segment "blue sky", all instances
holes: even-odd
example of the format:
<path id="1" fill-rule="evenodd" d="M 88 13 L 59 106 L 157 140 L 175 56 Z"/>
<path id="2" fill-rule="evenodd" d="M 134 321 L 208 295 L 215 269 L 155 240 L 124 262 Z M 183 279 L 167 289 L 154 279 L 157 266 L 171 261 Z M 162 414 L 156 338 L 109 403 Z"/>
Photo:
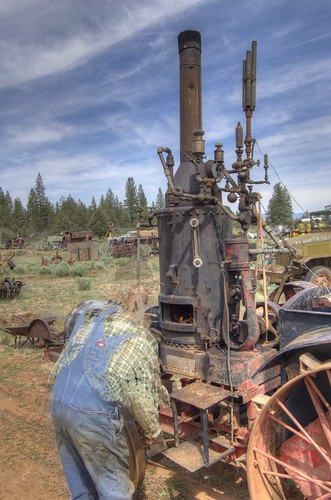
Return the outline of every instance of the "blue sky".
<path id="1" fill-rule="evenodd" d="M 126 179 L 132 175 L 137 185 L 142 183 L 149 203 L 155 200 L 158 188 L 166 189 L 166 184 L 156 151 L 158 146 L 168 146 L 173 150 L 178 166 L 179 130 L 178 58 L 177 37 L 180 32 L 189 29 L 200 31 L 202 36 L 202 104 L 207 156 L 212 158 L 215 142 L 224 142 L 226 166 L 230 167 L 235 158 L 234 130 L 238 121 L 244 122 L 241 101 L 242 62 L 254 39 L 258 44 L 257 87 L 257 104 L 253 119 L 253 134 L 263 154 L 268 153 L 270 162 L 294 198 L 304 209 L 317 210 L 331 202 L 331 33 L 331 2 L 326 0 L 28 0 L 0 0 L 0 187 L 25 203 L 39 171 L 42 176 L 48 197 L 52 203 L 70 195 L 89 205 L 93 195 L 98 202 L 110 187 L 120 200 L 124 200 Z M 272 192 L 272 185 L 280 180 L 270 168 L 271 186 L 260 189 L 266 207 Z M 255 168 L 255 178 L 260 178 L 264 171 Z M 294 213 L 301 209 L 293 202 Z"/>

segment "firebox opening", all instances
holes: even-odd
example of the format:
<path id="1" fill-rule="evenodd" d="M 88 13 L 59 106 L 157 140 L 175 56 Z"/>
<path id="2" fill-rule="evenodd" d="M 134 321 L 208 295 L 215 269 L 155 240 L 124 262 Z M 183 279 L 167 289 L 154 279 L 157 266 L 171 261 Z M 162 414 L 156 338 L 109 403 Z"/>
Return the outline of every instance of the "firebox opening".
<path id="1" fill-rule="evenodd" d="M 162 317 L 163 321 L 174 322 L 172 323 L 190 324 L 194 324 L 193 311 L 193 306 L 190 304 L 176 304 L 162 303 Z"/>

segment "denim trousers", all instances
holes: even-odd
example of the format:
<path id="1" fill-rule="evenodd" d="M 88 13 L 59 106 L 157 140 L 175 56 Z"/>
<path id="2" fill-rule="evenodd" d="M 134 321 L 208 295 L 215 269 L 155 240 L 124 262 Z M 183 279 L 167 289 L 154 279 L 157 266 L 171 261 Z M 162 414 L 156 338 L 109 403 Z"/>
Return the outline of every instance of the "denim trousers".
<path id="1" fill-rule="evenodd" d="M 56 433 L 58 449 L 67 481 L 73 500 L 80 499 L 121 500 L 131 500 L 134 492 L 134 486 L 130 479 L 128 460 L 129 451 L 123 430 L 123 422 L 116 403 L 103 400 L 95 390 L 90 385 L 84 373 L 81 354 L 76 359 L 59 373 L 54 387 L 52 403 L 52 417 Z"/>

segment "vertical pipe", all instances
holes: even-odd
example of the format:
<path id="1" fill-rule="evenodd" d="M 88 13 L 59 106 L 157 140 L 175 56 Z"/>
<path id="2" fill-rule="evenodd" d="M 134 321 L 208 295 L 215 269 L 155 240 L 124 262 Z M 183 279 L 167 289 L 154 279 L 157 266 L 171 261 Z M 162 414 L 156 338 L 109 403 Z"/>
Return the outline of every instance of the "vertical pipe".
<path id="1" fill-rule="evenodd" d="M 178 39 L 180 74 L 180 158 L 182 163 L 187 161 L 185 154 L 191 156 L 192 147 L 193 131 L 202 128 L 202 109 L 201 86 L 201 36 L 199 32 L 195 31 L 185 31 L 179 34 Z"/>
<path id="2" fill-rule="evenodd" d="M 175 401 L 173 398 L 170 398 L 171 405 L 173 417 L 174 438 L 175 443 L 175 447 L 179 447 L 179 435 L 178 418 L 177 409 Z"/>
<path id="3" fill-rule="evenodd" d="M 202 425 L 203 446 L 204 454 L 204 464 L 207 468 L 209 465 L 209 453 L 208 432 L 208 417 L 207 410 L 201 408 L 200 412 Z"/>
<path id="4" fill-rule="evenodd" d="M 256 103 L 256 73 L 257 53 L 257 42 L 253 40 L 252 45 L 252 109 L 255 109 Z"/>

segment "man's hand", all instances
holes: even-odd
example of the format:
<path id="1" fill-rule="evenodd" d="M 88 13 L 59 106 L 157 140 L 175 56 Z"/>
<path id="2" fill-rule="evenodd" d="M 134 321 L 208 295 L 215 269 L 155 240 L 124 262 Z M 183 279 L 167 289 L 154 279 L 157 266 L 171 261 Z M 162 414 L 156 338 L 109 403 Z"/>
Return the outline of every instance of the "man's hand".
<path id="1" fill-rule="evenodd" d="M 152 441 L 148 443 L 148 445 L 145 449 L 146 454 L 148 458 L 150 458 L 161 453 L 167 449 L 167 445 L 163 437 L 163 436 L 162 432 L 159 436 Z"/>

